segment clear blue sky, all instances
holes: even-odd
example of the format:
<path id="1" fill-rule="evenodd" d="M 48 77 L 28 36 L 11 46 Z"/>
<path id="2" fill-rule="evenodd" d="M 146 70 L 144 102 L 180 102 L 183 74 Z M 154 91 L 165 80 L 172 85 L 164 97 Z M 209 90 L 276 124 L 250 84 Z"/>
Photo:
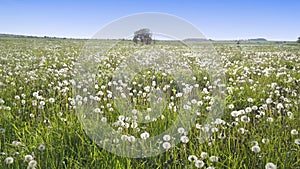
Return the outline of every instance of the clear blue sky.
<path id="1" fill-rule="evenodd" d="M 104 0 L 106 1 L 97 0 L 93 1 L 89 0 L 51 0 L 47 1 L 39 0 L 0 0 L 0 33 L 4 33 L 46 36 L 71 37 L 88 38 L 94 35 L 100 29 L 108 23 L 121 17 L 135 13 L 148 12 L 160 12 L 167 13 L 178 16 L 190 22 L 200 29 L 207 38 L 216 39 L 244 39 L 262 37 L 272 40 L 296 40 L 300 35 L 300 0 L 200 0 L 117 0 Z"/>

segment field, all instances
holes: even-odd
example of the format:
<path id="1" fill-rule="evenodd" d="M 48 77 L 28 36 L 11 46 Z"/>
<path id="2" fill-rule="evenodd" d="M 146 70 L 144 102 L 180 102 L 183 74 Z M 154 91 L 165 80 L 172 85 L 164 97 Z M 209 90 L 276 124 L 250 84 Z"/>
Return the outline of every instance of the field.
<path id="1" fill-rule="evenodd" d="M 217 53 L 219 66 L 210 71 L 191 57 L 181 45 L 175 42 L 159 42 L 149 45 L 136 45 L 128 41 L 121 41 L 113 48 L 115 41 L 95 41 L 37 38 L 17 38 L 1 37 L 0 45 L 0 169 L 31 168 L 43 169 L 88 168 L 136 169 L 147 168 L 211 168 L 256 168 L 300 169 L 300 112 L 299 108 L 300 98 L 300 45 L 295 43 L 277 43 L 273 42 L 255 43 L 211 42 Z M 163 50 L 171 51 L 177 56 L 192 65 L 191 79 L 186 79 L 189 83 L 184 85 L 198 90 L 193 93 L 194 98 L 190 100 L 184 99 L 180 81 L 176 81 L 171 75 L 149 68 L 140 71 L 134 76 L 123 81 L 129 82 L 130 92 L 121 93 L 119 97 L 130 98 L 133 112 L 124 102 L 113 99 L 111 86 L 116 85 L 118 92 L 124 82 L 114 81 L 111 75 L 128 56 L 142 50 L 150 50 L 155 47 Z M 130 151 L 126 145 L 134 145 L 136 139 L 143 143 L 166 130 L 175 123 L 176 136 L 164 134 L 158 144 L 147 144 L 146 151 L 131 153 L 138 154 L 138 158 L 127 158 L 125 154 Z M 95 134 L 108 134 L 106 130 L 99 127 L 98 123 L 108 124 L 120 134 L 121 138 L 110 140 L 121 148 L 108 151 L 102 140 L 98 140 Z M 89 65 L 90 60 L 80 60 L 83 49 L 94 54 L 100 51 L 109 51 L 106 56 L 96 64 Z M 163 109 L 162 114 L 156 114 L 155 107 L 151 107 L 151 103 L 160 99 L 155 97 L 149 100 L 152 89 L 161 89 L 166 99 L 158 107 Z M 180 110 L 194 117 L 192 122 L 180 115 Z M 147 153 L 155 150 L 162 151 L 158 155 L 147 157 Z M 195 48 L 208 42 L 198 42 L 191 44 Z M 219 109 L 213 109 L 215 103 L 225 104 Z M 206 124 L 211 113 L 215 113 L 214 119 Z M 223 86 L 212 81 L 220 78 Z M 189 77 L 183 68 L 177 71 Z M 218 88 L 222 94 L 217 96 L 213 94 Z M 96 108 L 90 109 L 86 105 L 94 105 L 96 100 Z M 215 79 L 210 77 L 212 72 L 217 73 Z M 191 124 L 190 129 L 179 127 Z M 183 107 L 177 106 L 185 102 Z M 93 49 L 86 48 L 86 44 Z M 180 123 L 175 122 L 181 118 Z M 92 71 L 88 73 L 81 72 Z"/>

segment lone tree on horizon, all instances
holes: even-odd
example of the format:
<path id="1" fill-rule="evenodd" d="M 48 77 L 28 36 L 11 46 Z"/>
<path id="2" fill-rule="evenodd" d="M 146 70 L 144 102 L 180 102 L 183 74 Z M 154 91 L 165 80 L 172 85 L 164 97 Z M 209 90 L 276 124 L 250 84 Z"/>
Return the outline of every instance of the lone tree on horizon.
<path id="1" fill-rule="evenodd" d="M 300 43 L 300 37 L 298 37 L 297 43 Z"/>
<path id="2" fill-rule="evenodd" d="M 152 40 L 152 32 L 151 34 L 150 29 L 146 28 L 142 28 L 144 29 L 141 29 L 137 31 L 134 32 L 133 42 L 134 41 L 135 43 L 139 43 L 137 42 L 139 41 L 144 44 L 151 44 Z"/>

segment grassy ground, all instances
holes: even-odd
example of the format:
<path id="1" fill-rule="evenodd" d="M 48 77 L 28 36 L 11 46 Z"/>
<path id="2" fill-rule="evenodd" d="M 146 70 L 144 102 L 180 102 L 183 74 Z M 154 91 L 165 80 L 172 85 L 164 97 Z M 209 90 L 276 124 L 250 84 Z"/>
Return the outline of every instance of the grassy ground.
<path id="1" fill-rule="evenodd" d="M 85 129 L 76 113 L 74 108 L 78 101 L 75 96 L 73 83 L 77 59 L 86 41 L 80 40 L 17 38 L 0 38 L 0 162 L 0 168 L 83 168 L 124 168 L 128 169 L 147 168 L 202 168 L 238 168 L 280 168 L 291 169 L 300 168 L 300 115 L 298 106 L 300 101 L 300 46 L 292 43 L 242 43 L 238 45 L 234 43 L 217 43 L 213 44 L 221 59 L 222 65 L 225 71 L 226 89 L 226 106 L 219 119 L 209 126 L 205 126 L 204 119 L 208 116 L 213 96 L 213 84 L 209 82 L 209 74 L 204 70 L 196 68 L 195 83 L 203 92 L 199 93 L 198 100 L 203 103 L 193 113 L 197 114 L 195 123 L 190 131 L 181 135 L 188 138 L 158 156 L 146 158 L 126 158 L 111 153 L 100 147 L 86 134 Z M 167 129 L 166 121 L 174 122 L 178 116 L 175 111 L 166 109 L 163 114 L 165 118 L 158 117 L 154 123 L 140 124 L 136 127 L 115 126 L 115 129 L 138 139 L 142 133 L 148 132 L 150 137 L 158 134 Z M 130 41 L 117 44 L 121 46 L 110 51 L 109 63 L 117 63 L 127 56 L 145 46 L 134 46 Z M 109 111 L 108 101 L 102 100 L 108 95 L 107 91 L 103 89 L 104 94 L 98 104 L 101 111 L 103 111 L 109 123 L 123 121 L 125 125 L 131 125 L 133 121 L 124 121 L 116 111 Z M 177 44 L 171 43 L 157 43 L 156 45 L 164 49 L 173 50 L 179 55 L 183 54 Z M 136 109 L 147 109 L 148 104 L 142 104 L 141 97 L 133 95 L 137 98 Z M 112 42 L 102 41 L 98 50 L 110 49 Z M 200 136 L 207 129 L 213 134 L 207 140 L 201 141 Z M 107 86 L 109 80 L 100 77 L 97 82 L 101 86 Z M 157 82 L 167 82 L 171 79 L 163 79 L 160 73 L 155 74 Z M 150 77 L 145 77 L 145 81 L 141 82 L 141 86 L 148 85 Z M 101 69 L 111 69 L 100 64 Z M 119 64 L 112 64 L 113 69 Z M 172 93 L 166 96 L 171 97 Z"/>

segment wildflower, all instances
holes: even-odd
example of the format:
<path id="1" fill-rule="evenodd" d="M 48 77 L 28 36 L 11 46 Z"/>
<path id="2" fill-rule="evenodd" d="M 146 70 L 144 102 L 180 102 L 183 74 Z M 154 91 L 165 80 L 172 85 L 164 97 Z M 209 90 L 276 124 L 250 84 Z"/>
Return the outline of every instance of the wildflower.
<path id="1" fill-rule="evenodd" d="M 262 140 L 262 144 L 263 142 L 264 144 L 269 142 L 269 139 L 263 138 Z"/>
<path id="2" fill-rule="evenodd" d="M 163 148 L 167 150 L 171 148 L 171 144 L 168 142 L 164 142 L 162 146 L 163 146 Z"/>
<path id="3" fill-rule="evenodd" d="M 195 167 L 200 168 L 204 167 L 205 163 L 201 160 L 196 160 L 195 163 Z"/>
<path id="4" fill-rule="evenodd" d="M 149 138 L 150 134 L 147 132 L 145 132 L 141 134 L 141 138 L 145 140 L 148 138 Z"/>
<path id="5" fill-rule="evenodd" d="M 251 142 L 255 145 L 258 145 L 258 142 L 257 141 L 253 141 Z"/>
<path id="6" fill-rule="evenodd" d="M 12 164 L 14 161 L 13 157 L 8 157 L 6 158 L 5 158 L 4 162 L 7 164 Z"/>
<path id="7" fill-rule="evenodd" d="M 277 166 L 274 164 L 270 162 L 265 165 L 265 169 L 277 169 Z"/>
<path id="8" fill-rule="evenodd" d="M 17 100 L 21 99 L 20 98 L 20 96 L 16 95 L 15 98 Z"/>
<path id="9" fill-rule="evenodd" d="M 218 157 L 214 156 L 212 156 L 208 159 L 212 162 L 217 162 L 218 161 Z"/>
<path id="10" fill-rule="evenodd" d="M 117 118 L 121 121 L 124 121 L 125 120 L 125 116 L 121 115 Z"/>
<path id="11" fill-rule="evenodd" d="M 22 146 L 22 143 L 18 141 L 13 141 L 12 144 L 14 147 Z"/>
<path id="12" fill-rule="evenodd" d="M 276 107 L 276 108 L 280 110 L 280 109 L 284 108 L 284 107 L 282 103 L 278 103 Z"/>
<path id="13" fill-rule="evenodd" d="M 244 115 L 244 116 L 241 117 L 241 121 L 245 123 L 246 123 L 250 122 L 250 118 Z"/>
<path id="14" fill-rule="evenodd" d="M 37 106 L 37 100 L 32 100 L 32 106 Z"/>
<path id="15" fill-rule="evenodd" d="M 218 128 L 214 127 L 212 127 L 211 130 L 212 133 L 218 132 Z"/>
<path id="16" fill-rule="evenodd" d="M 137 139 L 133 136 L 130 136 L 127 138 L 129 142 L 135 142 L 136 140 Z"/>
<path id="17" fill-rule="evenodd" d="M 107 118 L 106 117 L 102 117 L 101 120 L 101 122 L 106 123 L 107 122 Z"/>
<path id="18" fill-rule="evenodd" d="M 275 120 L 271 117 L 268 117 L 267 120 L 267 122 L 273 122 Z"/>
<path id="19" fill-rule="evenodd" d="M 179 128 L 178 129 L 178 133 L 180 134 L 184 134 L 185 130 L 185 129 L 181 127 Z"/>
<path id="20" fill-rule="evenodd" d="M 50 103 L 54 103 L 55 101 L 55 99 L 54 98 L 50 98 L 49 101 Z"/>
<path id="21" fill-rule="evenodd" d="M 171 140 L 171 136 L 169 135 L 164 135 L 163 138 L 164 141 L 170 141 Z"/>
<path id="22" fill-rule="evenodd" d="M 189 138 L 187 136 L 183 136 L 180 138 L 181 142 L 186 143 L 190 142 L 189 141 Z"/>
<path id="23" fill-rule="evenodd" d="M 295 139 L 294 142 L 295 144 L 300 145 L 300 139 Z"/>
<path id="24" fill-rule="evenodd" d="M 232 111 L 231 114 L 232 117 L 238 117 L 240 115 L 239 111 Z"/>
<path id="25" fill-rule="evenodd" d="M 131 128 L 137 128 L 138 127 L 138 123 L 136 122 L 134 122 L 131 124 Z"/>
<path id="26" fill-rule="evenodd" d="M 201 152 L 200 156 L 202 159 L 206 159 L 208 157 L 208 153 L 204 152 Z"/>
<path id="27" fill-rule="evenodd" d="M 252 104 L 253 100 L 252 98 L 248 98 L 247 100 L 250 104 L 251 102 Z"/>
<path id="28" fill-rule="evenodd" d="M 149 115 L 146 115 L 145 118 L 145 120 L 149 121 L 151 119 Z"/>
<path id="29" fill-rule="evenodd" d="M 128 140 L 128 136 L 126 135 L 122 135 L 121 138 L 121 140 L 125 141 L 123 140 Z"/>
<path id="30" fill-rule="evenodd" d="M 40 101 L 40 105 L 43 106 L 45 105 L 45 101 Z"/>
<path id="31" fill-rule="evenodd" d="M 272 102 L 272 100 L 273 99 L 270 98 L 266 99 L 266 103 L 269 104 L 273 103 Z"/>
<path id="32" fill-rule="evenodd" d="M 28 164 L 28 169 L 35 169 L 37 165 L 37 161 L 33 160 L 31 160 Z"/>
<path id="33" fill-rule="evenodd" d="M 298 131 L 296 129 L 292 129 L 294 130 L 291 130 L 291 134 L 294 135 L 298 135 Z"/>
<path id="34" fill-rule="evenodd" d="M 233 106 L 235 105 L 232 104 L 228 105 L 229 110 L 230 109 L 233 109 L 235 107 Z"/>
<path id="35" fill-rule="evenodd" d="M 254 145 L 251 149 L 254 153 L 259 153 L 261 150 L 259 146 L 258 145 Z"/>
<path id="36" fill-rule="evenodd" d="M 194 155 L 190 155 L 188 158 L 188 159 L 190 162 L 194 162 L 199 159 Z"/>
<path id="37" fill-rule="evenodd" d="M 244 134 L 245 133 L 245 129 L 243 128 L 239 128 L 238 131 L 242 134 Z"/>
<path id="38" fill-rule="evenodd" d="M 251 107 L 247 107 L 245 110 L 246 113 L 250 113 L 252 110 L 252 108 Z"/>
<path id="39" fill-rule="evenodd" d="M 25 162 L 29 162 L 29 161 L 33 160 L 33 156 L 31 155 L 25 155 L 24 160 Z"/>
<path id="40" fill-rule="evenodd" d="M 40 151 L 44 151 L 45 149 L 45 145 L 42 144 L 38 146 L 38 150 Z"/>
<path id="41" fill-rule="evenodd" d="M 258 110 L 258 106 L 252 106 L 252 110 Z"/>
<path id="42" fill-rule="evenodd" d="M 226 138 L 226 134 L 224 133 L 220 133 L 218 137 L 220 139 L 225 139 Z"/>

